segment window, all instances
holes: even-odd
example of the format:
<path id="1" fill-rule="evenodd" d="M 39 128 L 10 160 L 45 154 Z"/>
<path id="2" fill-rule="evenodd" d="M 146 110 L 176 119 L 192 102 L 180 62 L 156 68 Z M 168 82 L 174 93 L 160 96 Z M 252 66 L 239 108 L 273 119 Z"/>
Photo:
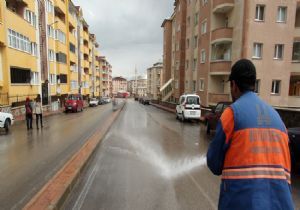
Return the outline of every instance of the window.
<path id="1" fill-rule="evenodd" d="M 74 62 L 74 64 L 70 64 L 70 70 L 73 72 L 79 72 L 77 70 L 77 66 Z"/>
<path id="2" fill-rule="evenodd" d="M 189 60 L 186 60 L 186 70 L 190 69 L 189 68 Z"/>
<path id="3" fill-rule="evenodd" d="M 204 79 L 200 79 L 199 82 L 199 89 L 200 91 L 204 91 Z"/>
<path id="4" fill-rule="evenodd" d="M 263 44 L 261 43 L 254 43 L 253 54 L 253 58 L 262 58 L 262 52 Z"/>
<path id="5" fill-rule="evenodd" d="M 37 19 L 35 14 L 31 11 L 27 9 L 25 9 L 24 15 L 24 19 L 28 22 L 33 26 L 36 28 L 37 23 Z"/>
<path id="6" fill-rule="evenodd" d="M 255 85 L 255 92 L 258 93 L 260 92 L 260 80 L 258 80 L 260 79 L 256 80 Z"/>
<path id="7" fill-rule="evenodd" d="M 194 80 L 192 84 L 192 91 L 194 91 L 195 93 L 196 89 L 196 81 Z"/>
<path id="8" fill-rule="evenodd" d="M 198 44 L 198 36 L 194 36 L 194 48 L 197 48 Z"/>
<path id="9" fill-rule="evenodd" d="M 55 39 L 59 41 L 64 44 L 66 43 L 66 38 L 65 33 L 64 33 L 60 30 L 55 30 Z"/>
<path id="10" fill-rule="evenodd" d="M 186 41 L 186 48 L 189 49 L 190 41 L 189 37 Z"/>
<path id="11" fill-rule="evenodd" d="M 30 54 L 32 53 L 32 49 L 31 42 L 30 43 L 29 38 L 10 29 L 8 29 L 8 36 L 9 44 L 8 42 L 9 47 L 25 52 L 26 52 Z"/>
<path id="12" fill-rule="evenodd" d="M 49 62 L 50 61 L 52 62 L 55 61 L 55 52 L 54 51 L 50 49 L 48 53 Z"/>
<path id="13" fill-rule="evenodd" d="M 37 56 L 37 44 L 33 42 L 31 44 L 31 51 L 33 56 Z"/>
<path id="14" fill-rule="evenodd" d="M 47 0 L 46 3 L 46 9 L 48 13 L 50 13 L 54 14 L 54 8 L 53 3 L 49 0 Z"/>
<path id="15" fill-rule="evenodd" d="M 197 64 L 197 59 L 195 57 L 193 60 L 193 70 L 196 70 Z"/>
<path id="16" fill-rule="evenodd" d="M 70 51 L 74 53 L 76 52 L 76 49 L 74 44 L 70 43 Z"/>
<path id="17" fill-rule="evenodd" d="M 206 59 L 206 54 L 204 49 L 202 49 L 201 52 L 201 63 L 205 63 Z"/>
<path id="18" fill-rule="evenodd" d="M 232 43 L 230 42 L 218 42 L 220 43 L 216 43 L 212 44 L 211 60 L 214 61 L 230 61 L 231 59 L 231 51 Z"/>
<path id="19" fill-rule="evenodd" d="M 187 21 L 187 26 L 190 26 L 190 18 L 191 20 L 190 16 L 188 16 Z"/>
<path id="20" fill-rule="evenodd" d="M 27 83 L 29 84 L 31 80 L 31 73 L 30 69 L 24 69 L 16 67 L 11 67 L 10 69 L 11 83 L 14 84 L 23 84 Z"/>
<path id="21" fill-rule="evenodd" d="M 277 22 L 286 22 L 287 12 L 287 7 L 278 7 L 277 20 Z"/>
<path id="22" fill-rule="evenodd" d="M 283 59 L 284 45 L 282 44 L 276 44 L 275 46 L 274 59 Z"/>
<path id="23" fill-rule="evenodd" d="M 78 82 L 74 80 L 73 80 L 70 82 L 71 90 L 75 90 L 78 89 Z"/>
<path id="24" fill-rule="evenodd" d="M 50 83 L 51 85 L 55 85 L 57 82 L 57 75 L 53 74 L 50 74 Z"/>
<path id="25" fill-rule="evenodd" d="M 293 51 L 292 60 L 295 61 L 300 61 L 300 42 L 294 42 L 293 45 Z"/>
<path id="26" fill-rule="evenodd" d="M 274 80 L 273 79 L 272 84 L 271 94 L 279 94 L 280 92 L 280 85 L 281 81 L 279 80 Z"/>
<path id="27" fill-rule="evenodd" d="M 66 84 L 67 82 L 67 75 L 63 74 L 60 74 L 59 77 L 60 83 Z"/>
<path id="28" fill-rule="evenodd" d="M 207 20 L 206 20 L 202 22 L 201 27 L 201 34 L 205 34 L 207 31 Z"/>
<path id="29" fill-rule="evenodd" d="M 208 3 L 208 0 L 202 0 L 202 4 L 203 6 Z"/>
<path id="30" fill-rule="evenodd" d="M 199 13 L 197 13 L 199 12 L 195 13 L 194 20 L 194 26 L 197 26 L 198 24 L 199 17 Z"/>
<path id="31" fill-rule="evenodd" d="M 175 45 L 175 50 L 178 51 L 179 51 L 179 44 L 177 42 Z"/>
<path id="32" fill-rule="evenodd" d="M 50 25 L 48 25 L 47 28 L 47 33 L 48 37 L 55 38 L 55 32 L 54 28 Z"/>
<path id="33" fill-rule="evenodd" d="M 175 89 L 178 89 L 179 87 L 179 85 L 178 80 L 175 80 Z"/>
<path id="34" fill-rule="evenodd" d="M 66 64 L 66 58 L 67 60 L 66 55 L 66 54 L 59 52 L 60 53 L 56 53 L 56 61 L 62 63 Z"/>
<path id="35" fill-rule="evenodd" d="M 30 83 L 33 85 L 39 85 L 39 73 L 37 72 L 31 72 L 31 79 Z"/>
<path id="36" fill-rule="evenodd" d="M 264 21 L 264 15 L 265 5 L 256 5 L 256 9 L 255 18 L 256 21 Z"/>

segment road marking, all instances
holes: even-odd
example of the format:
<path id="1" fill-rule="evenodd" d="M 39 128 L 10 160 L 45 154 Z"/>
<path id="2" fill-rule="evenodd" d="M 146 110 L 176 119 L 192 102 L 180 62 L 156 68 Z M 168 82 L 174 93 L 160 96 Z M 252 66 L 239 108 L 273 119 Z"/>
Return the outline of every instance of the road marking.
<path id="1" fill-rule="evenodd" d="M 187 174 L 194 183 L 198 189 L 207 200 L 211 206 L 215 209 L 217 209 L 217 205 L 216 207 L 215 203 L 209 196 L 201 186 L 194 178 L 191 174 Z"/>
<path id="2" fill-rule="evenodd" d="M 97 164 L 93 169 L 86 183 L 83 188 L 83 189 L 78 197 L 76 202 L 72 209 L 75 210 L 80 210 L 84 202 L 88 192 L 89 192 L 96 175 L 96 174 L 98 170 Z"/>

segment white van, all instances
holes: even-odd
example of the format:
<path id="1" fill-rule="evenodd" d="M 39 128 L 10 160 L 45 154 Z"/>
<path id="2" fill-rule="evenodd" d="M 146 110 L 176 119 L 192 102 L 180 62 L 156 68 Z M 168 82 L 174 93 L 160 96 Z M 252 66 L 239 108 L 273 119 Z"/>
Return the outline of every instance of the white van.
<path id="1" fill-rule="evenodd" d="M 176 119 L 180 119 L 183 121 L 187 119 L 193 119 L 200 120 L 201 113 L 200 106 L 200 98 L 198 95 L 194 94 L 185 94 L 180 97 L 179 102 L 176 107 Z"/>

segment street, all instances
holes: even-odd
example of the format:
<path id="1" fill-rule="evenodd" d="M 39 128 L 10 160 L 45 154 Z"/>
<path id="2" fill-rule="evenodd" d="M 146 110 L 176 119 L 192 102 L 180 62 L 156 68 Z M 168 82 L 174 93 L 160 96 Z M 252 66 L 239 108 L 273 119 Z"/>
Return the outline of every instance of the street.
<path id="1" fill-rule="evenodd" d="M 82 112 L 69 114 L 62 113 L 54 116 L 44 118 L 44 128 L 37 130 L 35 126 L 35 120 L 33 123 L 33 130 L 27 131 L 25 122 L 19 122 L 13 126 L 9 135 L 0 135 L 0 209 L 19 209 L 25 205 L 40 189 L 66 162 L 86 141 L 86 140 L 99 126 L 103 125 L 112 112 L 111 104 L 105 105 L 86 109 Z"/>
<path id="2" fill-rule="evenodd" d="M 123 111 L 89 163 L 79 180 L 77 185 L 71 194 L 65 205 L 64 209 L 99 209 L 112 210 L 164 209 L 217 209 L 220 178 L 212 175 L 206 165 L 206 152 L 210 141 L 205 134 L 205 129 L 202 124 L 191 122 L 182 123 L 175 120 L 175 115 L 150 106 L 145 106 L 129 99 Z M 293 180 L 293 192 L 296 208 L 300 209 L 300 187 L 299 178 Z"/>

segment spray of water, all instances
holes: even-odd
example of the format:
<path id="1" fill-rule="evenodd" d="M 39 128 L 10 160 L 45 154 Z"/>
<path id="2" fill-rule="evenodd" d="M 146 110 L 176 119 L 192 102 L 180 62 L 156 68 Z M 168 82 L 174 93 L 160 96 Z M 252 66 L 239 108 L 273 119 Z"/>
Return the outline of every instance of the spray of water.
<path id="1" fill-rule="evenodd" d="M 159 174 L 164 177 L 169 179 L 179 177 L 179 176 L 195 169 L 203 167 L 206 163 L 206 156 L 202 155 L 196 156 L 187 156 L 181 159 L 177 160 L 170 160 L 162 150 L 161 146 L 152 142 L 151 140 L 145 139 L 142 141 L 134 136 L 130 136 L 129 134 L 125 135 L 124 134 L 118 138 L 128 141 L 127 142 L 131 145 L 135 152 L 119 148 L 117 151 L 127 154 L 137 156 L 141 160 L 147 162 L 157 168 Z M 154 144 L 149 145 L 150 142 Z M 117 148 L 111 148 L 115 150 Z"/>

